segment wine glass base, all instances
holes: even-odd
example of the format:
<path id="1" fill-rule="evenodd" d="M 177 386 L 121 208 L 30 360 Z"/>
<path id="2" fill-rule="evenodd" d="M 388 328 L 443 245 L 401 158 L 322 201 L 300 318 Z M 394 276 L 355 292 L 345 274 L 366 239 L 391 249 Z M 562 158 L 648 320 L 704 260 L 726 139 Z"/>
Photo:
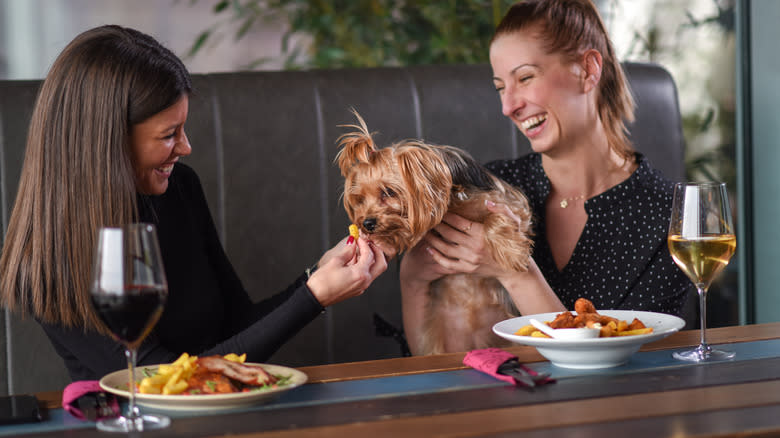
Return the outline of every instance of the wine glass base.
<path id="1" fill-rule="evenodd" d="M 675 359 L 691 362 L 706 362 L 723 361 L 733 359 L 735 356 L 735 352 L 713 349 L 708 346 L 706 347 L 707 348 L 701 346 L 690 350 L 674 352 L 672 355 Z"/>
<path id="2" fill-rule="evenodd" d="M 166 416 L 153 414 L 145 414 L 140 416 L 134 421 L 124 416 L 113 418 L 102 419 L 97 422 L 97 429 L 106 432 L 125 432 L 152 430 L 165 428 L 170 425 L 170 418 Z"/>

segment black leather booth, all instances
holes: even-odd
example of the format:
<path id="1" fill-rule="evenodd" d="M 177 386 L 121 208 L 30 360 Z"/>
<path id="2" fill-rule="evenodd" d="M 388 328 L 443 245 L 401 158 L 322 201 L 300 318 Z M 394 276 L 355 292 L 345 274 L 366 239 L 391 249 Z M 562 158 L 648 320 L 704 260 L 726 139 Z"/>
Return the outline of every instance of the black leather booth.
<path id="1" fill-rule="evenodd" d="M 382 145 L 412 136 L 468 149 L 479 161 L 518 156 L 530 150 L 525 140 L 500 112 L 500 104 L 492 83 L 489 65 L 468 65 L 296 72 L 247 72 L 193 75 L 196 92 L 190 103 L 190 116 L 186 129 L 194 151 L 185 161 L 198 171 L 227 252 L 250 293 L 258 300 L 283 288 L 347 232 L 348 221 L 340 201 L 342 179 L 333 161 L 337 151 L 336 138 L 345 131 L 339 125 L 355 122 L 349 108 L 357 109 Z M 389 337 L 376 336 L 373 319 L 375 313 L 400 328 L 401 322 L 397 267 L 393 264 L 364 295 L 331 307 L 280 350 L 270 362 L 296 366 L 386 358 L 400 355 L 399 343 Z M 676 87 L 665 69 L 652 64 L 625 64 L 637 103 L 637 121 L 629 130 L 636 147 L 671 179 L 682 180 L 684 147 Z M 62 389 L 69 379 L 62 363 L 37 324 L 5 311 L 0 316 L 0 394 Z M 27 129 L 39 81 L 0 81 L 0 209 L 4 231 L 17 188 Z"/>

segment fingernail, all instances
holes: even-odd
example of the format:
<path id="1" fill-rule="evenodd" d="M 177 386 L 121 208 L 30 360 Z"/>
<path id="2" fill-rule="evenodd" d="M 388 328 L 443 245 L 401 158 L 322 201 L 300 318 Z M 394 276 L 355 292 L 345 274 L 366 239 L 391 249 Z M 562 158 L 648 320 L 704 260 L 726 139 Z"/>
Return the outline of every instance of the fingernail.
<path id="1" fill-rule="evenodd" d="M 485 201 L 485 205 L 489 207 L 491 207 L 495 206 L 495 203 L 490 200 L 486 199 Z"/>
<path id="2" fill-rule="evenodd" d="M 354 237 L 351 235 L 350 235 L 347 240 L 346 243 L 348 245 L 353 244 L 354 242 Z"/>

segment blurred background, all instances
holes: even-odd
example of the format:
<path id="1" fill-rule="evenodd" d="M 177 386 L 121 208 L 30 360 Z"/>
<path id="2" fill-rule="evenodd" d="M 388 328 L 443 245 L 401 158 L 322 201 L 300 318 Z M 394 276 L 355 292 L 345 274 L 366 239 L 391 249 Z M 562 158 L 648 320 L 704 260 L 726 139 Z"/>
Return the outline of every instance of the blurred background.
<path id="1" fill-rule="evenodd" d="M 494 0 L 423 1 L 415 0 L 341 0 L 326 2 L 311 0 L 0 0 L 0 79 L 43 79 L 54 58 L 70 40 L 82 31 L 103 24 L 117 24 L 132 27 L 152 35 L 180 56 L 192 73 L 236 71 L 360 67 L 455 63 L 487 63 L 487 44 L 495 25 L 512 1 Z M 736 152 L 737 53 L 736 32 L 737 13 L 736 0 L 596 0 L 621 61 L 655 61 L 668 69 L 677 83 L 687 147 L 686 166 L 689 180 L 724 180 L 730 189 L 733 203 L 738 204 Z M 741 263 L 732 263 L 710 291 L 708 313 L 710 327 L 740 323 L 739 274 Z"/>

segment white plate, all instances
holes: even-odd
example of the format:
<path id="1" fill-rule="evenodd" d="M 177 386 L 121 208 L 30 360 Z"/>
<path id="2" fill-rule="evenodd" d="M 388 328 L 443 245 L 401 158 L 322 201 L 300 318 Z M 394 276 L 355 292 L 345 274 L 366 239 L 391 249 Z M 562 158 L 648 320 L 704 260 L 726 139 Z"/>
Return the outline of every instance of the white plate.
<path id="1" fill-rule="evenodd" d="M 157 409 L 183 411 L 227 409 L 263 403 L 271 400 L 281 393 L 302 385 L 307 381 L 307 375 L 299 370 L 277 365 L 252 363 L 260 366 L 270 373 L 279 376 L 291 376 L 288 384 L 275 388 L 246 392 L 224 394 L 172 395 L 146 394 L 136 393 L 136 404 Z M 129 374 L 127 370 L 120 370 L 104 376 L 99 382 L 102 389 L 122 397 L 129 397 L 129 392 L 125 389 L 129 381 Z M 159 365 L 141 366 L 136 368 L 136 379 L 141 380 L 144 376 L 144 370 L 155 371 Z"/>
<path id="2" fill-rule="evenodd" d="M 493 326 L 494 333 L 506 339 L 519 344 L 533 346 L 546 358 L 556 366 L 568 368 L 589 369 L 614 367 L 624 364 L 643 344 L 661 339 L 685 327 L 685 321 L 677 316 L 653 312 L 624 310 L 598 310 L 601 314 L 630 322 L 636 317 L 647 326 L 653 328 L 653 333 L 641 335 L 573 340 L 566 340 L 514 335 L 519 328 L 530 324 L 530 319 L 534 318 L 541 321 L 552 321 L 560 312 L 546 313 L 513 318 L 498 323 Z"/>

